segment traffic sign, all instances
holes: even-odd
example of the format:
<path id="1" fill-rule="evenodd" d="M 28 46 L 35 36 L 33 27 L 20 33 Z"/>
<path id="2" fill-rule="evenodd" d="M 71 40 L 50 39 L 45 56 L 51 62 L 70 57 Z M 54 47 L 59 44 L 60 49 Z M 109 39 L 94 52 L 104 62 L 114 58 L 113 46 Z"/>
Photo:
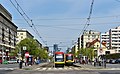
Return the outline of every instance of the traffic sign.
<path id="1" fill-rule="evenodd" d="M 25 57 L 29 57 L 29 52 L 26 52 L 25 55 Z"/>
<path id="2" fill-rule="evenodd" d="M 23 50 L 26 50 L 26 46 L 23 46 Z"/>

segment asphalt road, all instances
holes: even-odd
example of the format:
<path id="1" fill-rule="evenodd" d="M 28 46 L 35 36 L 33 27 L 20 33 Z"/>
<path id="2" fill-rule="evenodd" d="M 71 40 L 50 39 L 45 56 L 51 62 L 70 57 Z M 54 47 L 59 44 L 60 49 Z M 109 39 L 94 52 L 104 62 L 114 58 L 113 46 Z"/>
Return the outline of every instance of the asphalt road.
<path id="1" fill-rule="evenodd" d="M 17 70 L 13 71 L 0 71 L 0 74 L 120 74 L 120 70 L 82 70 L 76 71 L 77 70 L 72 71 L 74 70 L 70 71 L 60 71 L 62 70 L 58 71 L 35 71 L 21 70 Z"/>
<path id="2" fill-rule="evenodd" d="M 0 64 L 0 68 L 19 68 L 19 64 Z"/>
<path id="3" fill-rule="evenodd" d="M 88 70 L 82 69 L 78 67 L 73 67 L 75 66 L 71 67 L 66 67 L 62 69 L 55 69 L 51 67 L 48 66 L 48 69 L 47 67 L 43 67 L 44 70 L 43 71 L 39 70 L 28 70 L 26 69 L 27 70 L 23 69 L 7 70 L 0 70 L 0 74 L 120 74 L 120 70 L 116 69 L 116 68 L 120 68 L 120 64 L 107 64 L 107 67 L 112 68 L 113 68 L 115 69 L 105 70 L 107 69 L 103 70 L 105 69 L 101 70 L 97 69 L 98 70 Z M 5 64 L 0 64 L 0 68 L 19 68 L 19 64 L 11 64 L 3 65 Z M 51 68 L 53 70 L 48 70 Z M 38 68 L 39 67 L 35 68 L 38 69 Z M 64 70 L 65 69 L 67 70 Z"/>
<path id="4" fill-rule="evenodd" d="M 120 68 L 120 64 L 107 64 L 106 66 L 109 68 Z"/>

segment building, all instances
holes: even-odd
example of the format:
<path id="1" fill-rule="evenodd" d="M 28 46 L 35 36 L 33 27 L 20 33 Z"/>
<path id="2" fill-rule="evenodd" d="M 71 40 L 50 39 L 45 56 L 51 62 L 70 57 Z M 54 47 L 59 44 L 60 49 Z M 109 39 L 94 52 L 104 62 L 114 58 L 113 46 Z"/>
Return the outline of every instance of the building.
<path id="1" fill-rule="evenodd" d="M 49 54 L 49 47 L 45 46 L 44 48 L 45 52 Z"/>
<path id="2" fill-rule="evenodd" d="M 26 38 L 34 38 L 34 36 L 26 30 L 24 29 L 20 29 L 22 30 L 17 30 L 17 44 L 22 40 Z"/>
<path id="3" fill-rule="evenodd" d="M 12 21 L 12 16 L 0 3 L 0 60 L 4 61 L 5 60 L 9 60 L 9 59 L 11 56 L 10 52 L 12 52 L 12 50 L 15 50 L 16 40 L 17 32 L 17 28 L 18 28 Z"/>
<path id="4" fill-rule="evenodd" d="M 106 46 L 109 50 L 109 32 L 104 32 L 106 33 L 101 34 L 101 41 L 106 43 Z"/>
<path id="5" fill-rule="evenodd" d="M 74 44 L 71 50 L 71 51 L 74 55 L 74 57 L 78 58 L 79 51 L 78 53 L 79 49 L 78 51 L 78 44 L 75 44 L 75 46 Z"/>
<path id="6" fill-rule="evenodd" d="M 82 45 L 79 45 L 81 49 L 82 48 L 86 48 L 86 43 L 91 42 L 96 39 L 100 39 L 100 32 L 98 32 L 93 30 L 87 31 L 88 30 L 84 31 L 84 32 L 81 37 L 80 39 L 82 40 L 78 40 L 81 42 L 78 42 Z"/>
<path id="7" fill-rule="evenodd" d="M 116 52 L 120 53 L 120 26 L 117 27 L 113 29 L 110 29 L 109 32 L 109 49 L 116 50 Z"/>
<path id="8" fill-rule="evenodd" d="M 88 42 L 86 45 L 87 48 L 91 48 L 90 47 L 94 48 L 94 53 L 97 55 L 95 56 L 105 55 L 107 50 L 106 43 L 107 42 L 101 42 L 100 40 L 96 39 L 91 42 Z"/>
<path id="9" fill-rule="evenodd" d="M 39 47 L 42 48 L 42 44 L 36 39 L 35 39 Z"/>

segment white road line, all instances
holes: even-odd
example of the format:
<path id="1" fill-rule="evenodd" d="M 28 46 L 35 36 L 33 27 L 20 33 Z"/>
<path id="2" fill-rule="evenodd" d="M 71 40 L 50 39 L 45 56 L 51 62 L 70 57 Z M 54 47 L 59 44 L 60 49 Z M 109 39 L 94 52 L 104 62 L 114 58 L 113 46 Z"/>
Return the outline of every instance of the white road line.
<path id="1" fill-rule="evenodd" d="M 48 70 L 51 70 L 53 68 L 48 68 Z"/>
<path id="2" fill-rule="evenodd" d="M 14 70 L 14 68 L 0 68 L 0 70 Z"/>
<path id="3" fill-rule="evenodd" d="M 63 69 L 67 70 L 69 68 L 66 67 Z"/>
<path id="4" fill-rule="evenodd" d="M 34 70 L 43 71 L 50 71 L 63 70 L 80 70 L 81 68 L 74 67 L 70 67 L 58 68 L 50 67 L 47 67 L 43 68 L 37 68 Z"/>
<path id="5" fill-rule="evenodd" d="M 59 68 L 57 69 L 62 70 L 64 68 Z"/>
<path id="6" fill-rule="evenodd" d="M 38 69 L 34 69 L 37 70 L 42 69 L 40 68 L 36 68 Z"/>
<path id="7" fill-rule="evenodd" d="M 42 70 L 46 70 L 48 68 L 42 68 Z"/>
<path id="8" fill-rule="evenodd" d="M 73 69 L 71 68 L 67 68 L 71 70 Z"/>
<path id="9" fill-rule="evenodd" d="M 79 68 L 74 68 L 75 70 L 79 70 Z"/>

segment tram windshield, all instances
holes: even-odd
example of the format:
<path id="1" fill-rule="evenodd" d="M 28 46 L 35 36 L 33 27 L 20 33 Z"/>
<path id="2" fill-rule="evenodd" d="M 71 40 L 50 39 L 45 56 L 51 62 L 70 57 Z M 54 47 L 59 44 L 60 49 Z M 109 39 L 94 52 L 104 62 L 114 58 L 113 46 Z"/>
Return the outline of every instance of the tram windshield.
<path id="1" fill-rule="evenodd" d="M 72 60 L 73 58 L 73 56 L 68 55 L 67 57 L 66 55 L 66 60 Z"/>
<path id="2" fill-rule="evenodd" d="M 62 54 L 56 54 L 55 56 L 55 60 L 56 62 L 60 62 L 64 61 L 64 55 Z"/>

